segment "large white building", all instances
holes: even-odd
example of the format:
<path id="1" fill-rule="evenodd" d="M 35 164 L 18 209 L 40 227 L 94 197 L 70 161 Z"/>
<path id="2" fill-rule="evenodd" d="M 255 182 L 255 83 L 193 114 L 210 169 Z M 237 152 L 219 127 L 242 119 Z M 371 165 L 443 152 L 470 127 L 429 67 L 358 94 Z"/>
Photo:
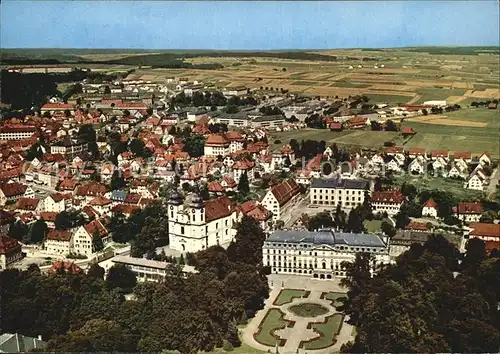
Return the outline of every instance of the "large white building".
<path id="1" fill-rule="evenodd" d="M 381 214 L 385 212 L 389 215 L 395 215 L 399 212 L 402 205 L 405 199 L 404 195 L 399 191 L 393 190 L 395 191 L 383 191 L 373 192 L 372 197 L 372 205 L 374 213 Z"/>
<path id="2" fill-rule="evenodd" d="M 293 179 L 289 179 L 280 183 L 273 185 L 268 191 L 262 200 L 262 205 L 268 210 L 272 212 L 272 218 L 274 222 L 280 219 L 285 215 L 287 210 L 296 203 L 300 194 L 300 188 L 298 184 Z M 289 219 L 292 215 L 287 215 Z M 282 220 L 286 222 L 288 220 Z"/>
<path id="3" fill-rule="evenodd" d="M 219 155 L 223 157 L 230 154 L 230 148 L 231 142 L 222 134 L 212 134 L 208 136 L 205 142 L 204 149 L 204 155 L 208 157 L 215 157 L 219 156 Z"/>
<path id="4" fill-rule="evenodd" d="M 32 126 L 24 125 L 5 125 L 2 127 L 0 127 L 0 140 L 16 140 L 27 139 L 33 136 L 36 132 L 36 127 Z"/>
<path id="5" fill-rule="evenodd" d="M 181 252 L 189 252 L 193 253 L 215 245 L 219 245 L 226 244 L 233 240 L 236 231 L 234 227 L 237 219 L 236 208 L 227 196 L 223 196 L 213 200 L 203 201 L 198 192 L 194 192 L 185 201 L 177 191 L 173 191 L 168 202 L 169 234 L 169 239 L 170 247 Z"/>
<path id="6" fill-rule="evenodd" d="M 369 182 L 362 180 L 344 179 L 346 180 L 332 179 L 321 179 L 317 178 L 312 180 L 310 186 L 310 205 L 331 206 L 334 208 L 339 204 L 343 210 L 349 210 L 363 204 L 365 196 L 365 192 L 369 190 Z"/>
<path id="7" fill-rule="evenodd" d="M 345 268 L 341 262 L 354 262 L 356 253 L 361 252 L 372 253 L 375 257 L 372 267 L 373 272 L 382 264 L 390 263 L 389 247 L 385 240 L 374 234 L 359 234 L 336 232 L 329 230 L 311 231 L 276 231 L 267 238 L 263 246 L 263 264 L 270 267 L 273 273 L 296 275 L 304 275 L 321 279 L 331 279 L 345 277 Z"/>

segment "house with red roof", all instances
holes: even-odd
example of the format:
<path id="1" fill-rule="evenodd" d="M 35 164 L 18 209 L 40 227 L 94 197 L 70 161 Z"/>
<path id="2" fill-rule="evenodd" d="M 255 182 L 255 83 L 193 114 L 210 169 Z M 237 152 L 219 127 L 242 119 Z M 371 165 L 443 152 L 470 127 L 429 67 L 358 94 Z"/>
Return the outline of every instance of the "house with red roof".
<path id="1" fill-rule="evenodd" d="M 329 129 L 332 131 L 342 131 L 343 129 L 343 124 L 339 122 L 334 122 L 329 124 Z"/>
<path id="2" fill-rule="evenodd" d="M 300 188 L 298 184 L 292 179 L 288 179 L 284 181 L 274 185 L 270 188 L 262 200 L 262 204 L 265 208 L 273 213 L 273 220 L 274 222 L 278 220 L 283 216 L 284 212 L 292 206 L 296 201 L 300 193 Z"/>
<path id="3" fill-rule="evenodd" d="M 461 159 L 468 163 L 470 163 L 472 160 L 472 153 L 470 152 L 457 152 L 457 151 L 453 153 L 453 156 L 454 160 L 458 160 Z"/>
<path id="4" fill-rule="evenodd" d="M 53 229 L 48 231 L 46 238 L 44 242 L 44 247 L 47 252 L 57 254 L 63 255 L 67 255 L 72 252 L 73 244 L 73 236 L 72 232 L 65 230 L 57 230 Z"/>
<path id="5" fill-rule="evenodd" d="M 346 122 L 349 129 L 362 129 L 369 125 L 370 123 L 369 119 L 365 117 L 360 117 L 356 116 L 352 118 L 351 118 Z"/>
<path id="6" fill-rule="evenodd" d="M 429 216 L 435 218 L 439 217 L 438 216 L 438 205 L 433 199 L 429 199 L 424 205 L 422 209 L 422 216 Z"/>
<path id="7" fill-rule="evenodd" d="M 30 198 L 34 197 L 34 192 L 32 188 L 24 184 L 13 182 L 11 183 L 6 183 L 0 184 L 0 206 L 4 205 L 8 202 L 13 202 L 23 197 Z"/>
<path id="8" fill-rule="evenodd" d="M 43 203 L 40 202 L 40 199 L 36 198 L 26 198 L 22 197 L 24 198 L 19 198 L 16 204 L 16 212 L 20 213 L 33 212 L 35 213 L 43 210 Z"/>
<path id="9" fill-rule="evenodd" d="M 246 173 L 248 178 L 248 180 L 251 184 L 254 178 L 254 171 L 255 163 L 245 158 L 243 158 L 233 163 L 232 167 L 234 179 L 238 184 L 242 175 Z"/>
<path id="10" fill-rule="evenodd" d="M 233 131 L 227 131 L 229 132 L 225 133 L 225 137 L 230 141 L 230 147 L 229 145 L 230 153 L 233 153 L 237 151 L 242 150 L 244 145 L 245 139 L 239 132 Z"/>
<path id="11" fill-rule="evenodd" d="M 220 156 L 224 157 L 230 154 L 230 146 L 231 142 L 228 140 L 224 134 L 210 134 L 207 138 L 205 142 L 204 149 L 204 156 L 215 157 Z"/>
<path id="12" fill-rule="evenodd" d="M 8 236 L 4 235 L 0 235 L 0 270 L 4 270 L 10 267 L 13 263 L 22 259 L 23 257 L 21 245 L 17 240 Z"/>
<path id="13" fill-rule="evenodd" d="M 83 273 L 83 271 L 78 265 L 73 262 L 61 260 L 58 260 L 49 268 L 48 273 L 52 275 L 56 275 L 60 273 L 69 273 L 74 274 Z"/>
<path id="14" fill-rule="evenodd" d="M 389 215 L 395 215 L 399 212 L 402 205 L 405 199 L 404 195 L 398 190 L 393 190 L 391 191 L 374 191 L 372 194 L 372 208 L 375 213 L 386 213 Z"/>
<path id="15" fill-rule="evenodd" d="M 2 209 L 0 209 L 0 234 L 7 234 L 11 224 L 12 224 L 16 221 L 14 214 Z"/>
<path id="16" fill-rule="evenodd" d="M 61 103 L 47 103 L 41 107 L 40 110 L 43 116 L 43 113 L 48 112 L 52 115 L 57 112 L 65 113 L 64 112 L 68 109 L 73 116 L 75 112 L 75 107 L 73 104 Z"/>
<path id="17" fill-rule="evenodd" d="M 94 235 L 98 234 L 101 238 L 104 244 L 110 241 L 110 234 L 108 230 L 103 223 L 102 219 L 95 219 L 88 224 L 80 227 L 75 231 L 73 236 L 74 240 L 73 249 L 74 253 L 88 256 L 94 253 L 93 245 L 93 241 Z"/>
<path id="18" fill-rule="evenodd" d="M 458 205 L 452 208 L 453 213 L 455 217 L 466 222 L 479 222 L 480 219 L 484 211 L 482 203 L 478 202 L 459 202 Z"/>
<path id="19" fill-rule="evenodd" d="M 239 211 L 240 211 L 242 215 L 246 215 L 250 217 L 259 222 L 259 223 L 263 230 L 269 229 L 269 222 L 272 217 L 272 213 L 269 211 L 262 205 L 253 200 L 250 200 L 245 202 L 237 207 Z"/>
<path id="20" fill-rule="evenodd" d="M 486 223 L 476 222 L 478 223 L 472 223 L 468 226 L 472 229 L 469 234 L 469 238 L 475 237 L 479 238 L 485 241 L 496 241 L 500 240 L 500 224 L 496 224 Z"/>
<path id="21" fill-rule="evenodd" d="M 416 130 L 415 132 L 414 129 L 410 127 L 404 127 L 403 129 L 402 127 L 401 133 L 403 136 L 404 137 L 412 136 L 416 134 Z"/>

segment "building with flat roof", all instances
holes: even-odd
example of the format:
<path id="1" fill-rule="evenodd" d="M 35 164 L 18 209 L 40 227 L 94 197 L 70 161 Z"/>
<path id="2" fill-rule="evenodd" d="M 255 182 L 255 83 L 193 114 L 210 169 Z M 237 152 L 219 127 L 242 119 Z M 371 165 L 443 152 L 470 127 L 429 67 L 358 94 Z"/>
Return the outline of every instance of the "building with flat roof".
<path id="1" fill-rule="evenodd" d="M 316 231 L 276 231 L 267 238 L 263 246 L 263 264 L 270 267 L 273 273 L 296 275 L 304 275 L 321 279 L 331 279 L 345 277 L 346 269 L 342 262 L 353 262 L 357 252 L 373 253 L 374 261 L 371 266 L 374 273 L 379 265 L 390 263 L 389 246 L 386 239 L 374 234 L 360 234 L 339 232 L 329 229 Z"/>
<path id="2" fill-rule="evenodd" d="M 148 281 L 153 281 L 158 282 L 164 279 L 167 274 L 168 267 L 171 263 L 166 262 L 126 256 L 116 256 L 110 260 L 115 264 L 121 264 L 125 266 L 135 273 L 137 280 L 141 282 Z M 182 271 L 184 275 L 197 272 L 193 266 L 187 265 L 182 265 Z"/>

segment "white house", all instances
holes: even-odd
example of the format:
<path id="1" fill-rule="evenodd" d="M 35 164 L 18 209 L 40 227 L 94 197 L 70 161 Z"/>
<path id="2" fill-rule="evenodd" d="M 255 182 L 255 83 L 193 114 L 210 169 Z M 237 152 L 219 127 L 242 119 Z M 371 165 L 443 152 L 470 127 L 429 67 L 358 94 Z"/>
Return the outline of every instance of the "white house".
<path id="1" fill-rule="evenodd" d="M 376 191 L 372 193 L 372 207 L 374 212 L 380 214 L 385 212 L 389 215 L 395 215 L 399 212 L 402 205 L 405 199 L 404 195 L 399 191 Z"/>
<path id="2" fill-rule="evenodd" d="M 76 231 L 73 236 L 73 249 L 74 253 L 88 256 L 94 253 L 92 240 L 95 233 L 97 232 L 101 238 L 104 244 L 110 240 L 109 233 L 100 220 L 96 219 L 84 226 L 80 226 Z"/>
<path id="3" fill-rule="evenodd" d="M 62 230 L 50 230 L 47 234 L 46 239 L 44 243 L 44 247 L 47 252 L 50 253 L 58 254 L 62 255 L 66 255 L 72 252 L 73 246 L 73 235 L 70 231 Z"/>
<path id="4" fill-rule="evenodd" d="M 486 185 L 486 176 L 479 170 L 478 170 L 470 176 L 466 183 L 466 187 L 467 189 L 476 190 L 482 191 L 483 190 L 485 185 Z"/>
<path id="5" fill-rule="evenodd" d="M 423 174 L 425 170 L 424 162 L 420 159 L 416 158 L 409 163 L 409 169 L 411 173 L 416 174 Z"/>
<path id="6" fill-rule="evenodd" d="M 435 218 L 437 218 L 438 214 L 438 205 L 433 199 L 429 199 L 424 205 L 422 211 L 422 216 L 429 216 Z"/>
<path id="7" fill-rule="evenodd" d="M 63 194 L 59 193 L 55 193 L 50 195 L 45 198 L 43 202 L 44 208 L 43 208 L 45 212 L 54 212 L 59 213 L 65 210 L 66 208 L 65 199 Z"/>
<path id="8" fill-rule="evenodd" d="M 276 221 L 280 219 L 286 209 L 288 209 L 294 202 L 300 193 L 300 188 L 298 184 L 292 179 L 288 179 L 271 187 L 266 194 L 262 200 L 262 204 L 265 208 L 273 213 L 273 221 Z"/>
<path id="9" fill-rule="evenodd" d="M 479 221 L 484 210 L 480 202 L 461 202 L 455 207 L 453 207 L 453 212 L 455 217 L 466 222 L 479 222 Z"/>

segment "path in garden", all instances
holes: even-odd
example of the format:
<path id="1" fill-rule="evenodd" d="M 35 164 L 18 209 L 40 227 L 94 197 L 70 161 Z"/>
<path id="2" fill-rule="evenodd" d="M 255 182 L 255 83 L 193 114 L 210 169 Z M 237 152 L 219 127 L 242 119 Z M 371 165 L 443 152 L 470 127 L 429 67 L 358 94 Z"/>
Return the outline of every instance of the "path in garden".
<path id="1" fill-rule="evenodd" d="M 320 335 L 312 329 L 308 329 L 307 326 L 310 322 L 322 322 L 326 317 L 336 313 L 335 309 L 331 307 L 331 301 L 319 298 L 328 285 L 323 282 L 316 284 L 316 290 L 311 290 L 308 298 L 294 298 L 291 302 L 279 307 L 272 305 L 282 289 L 282 286 L 271 286 L 272 289 L 263 309 L 258 311 L 256 315 L 242 331 L 242 335 L 243 341 L 252 347 L 267 352 L 276 353 L 275 348 L 263 345 L 256 341 L 253 336 L 259 330 L 259 326 L 270 308 L 281 308 L 285 314 L 285 319 L 295 321 L 294 327 L 276 331 L 276 333 L 286 340 L 285 346 L 279 348 L 279 354 L 294 354 L 298 353 L 303 354 L 330 354 L 334 352 L 338 352 L 342 344 L 346 343 L 352 339 L 352 326 L 344 322 L 335 345 L 321 350 L 312 350 L 298 349 L 299 345 L 302 340 L 308 340 L 316 338 Z M 329 309 L 328 313 L 312 318 L 299 317 L 286 310 L 290 307 L 302 303 L 314 303 L 324 306 Z M 289 286 L 290 284 L 285 284 L 284 289 L 293 288 L 300 288 L 297 286 Z M 330 284 L 328 291 L 333 291 L 342 289 L 332 289 Z M 276 282 L 273 284 L 280 284 Z"/>

